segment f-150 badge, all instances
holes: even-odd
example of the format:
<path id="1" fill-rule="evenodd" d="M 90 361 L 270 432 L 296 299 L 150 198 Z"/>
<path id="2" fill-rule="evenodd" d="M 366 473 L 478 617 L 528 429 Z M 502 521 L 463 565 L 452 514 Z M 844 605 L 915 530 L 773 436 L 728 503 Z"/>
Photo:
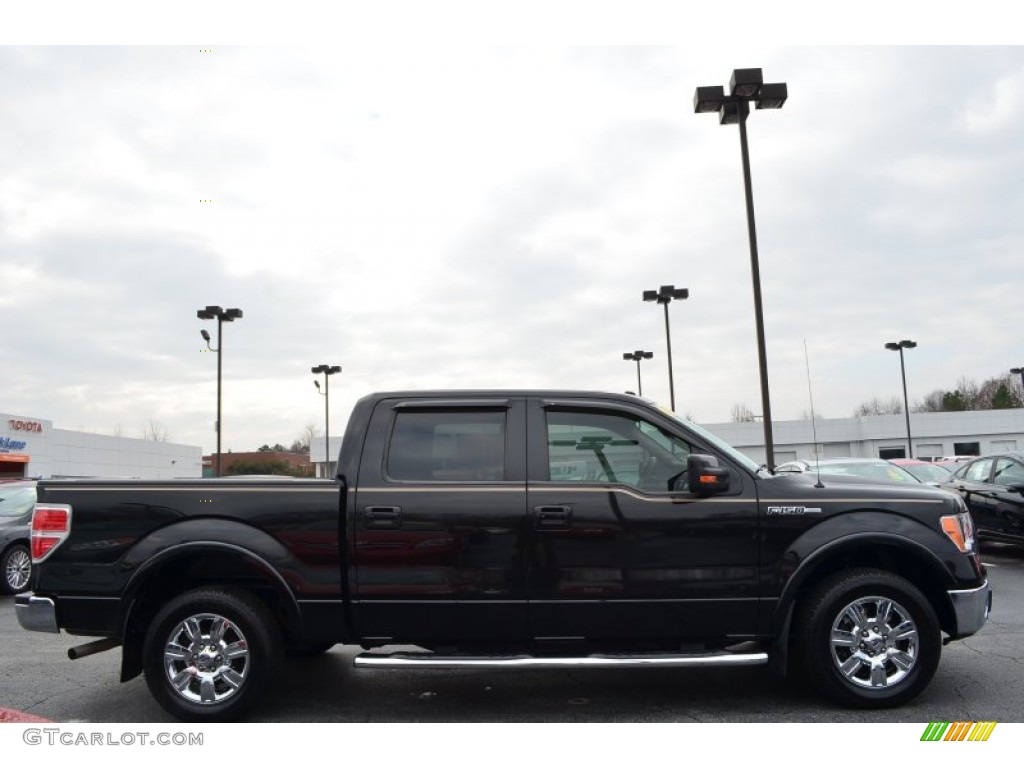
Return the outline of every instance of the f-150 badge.
<path id="1" fill-rule="evenodd" d="M 769 506 L 766 512 L 770 515 L 791 515 L 818 514 L 822 513 L 822 509 L 814 507 L 794 506 Z"/>

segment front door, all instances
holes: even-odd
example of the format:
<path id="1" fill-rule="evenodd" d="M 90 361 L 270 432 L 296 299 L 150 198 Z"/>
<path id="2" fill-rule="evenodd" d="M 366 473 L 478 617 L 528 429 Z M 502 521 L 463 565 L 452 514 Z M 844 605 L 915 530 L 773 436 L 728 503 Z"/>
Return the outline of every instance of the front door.
<path id="1" fill-rule="evenodd" d="M 532 519 L 529 589 L 531 634 L 539 641 L 666 641 L 701 638 L 746 637 L 754 633 L 757 614 L 758 564 L 757 505 L 752 478 L 718 456 L 722 466 L 730 466 L 730 490 L 722 495 L 700 496 L 680 489 L 689 453 L 714 453 L 669 418 L 624 404 L 613 407 L 568 400 L 532 402 L 529 419 L 530 460 L 527 502 Z"/>

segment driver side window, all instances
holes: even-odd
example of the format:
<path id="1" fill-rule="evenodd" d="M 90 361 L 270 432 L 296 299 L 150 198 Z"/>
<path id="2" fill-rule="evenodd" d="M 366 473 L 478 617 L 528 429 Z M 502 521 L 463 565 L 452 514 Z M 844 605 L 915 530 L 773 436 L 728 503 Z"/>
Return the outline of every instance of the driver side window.
<path id="1" fill-rule="evenodd" d="M 579 411 L 548 411 L 547 416 L 547 430 L 549 479 L 554 482 L 573 483 L 621 483 L 654 492 L 667 492 L 671 478 L 685 472 L 687 457 L 691 451 L 689 444 L 652 423 L 625 414 Z"/>

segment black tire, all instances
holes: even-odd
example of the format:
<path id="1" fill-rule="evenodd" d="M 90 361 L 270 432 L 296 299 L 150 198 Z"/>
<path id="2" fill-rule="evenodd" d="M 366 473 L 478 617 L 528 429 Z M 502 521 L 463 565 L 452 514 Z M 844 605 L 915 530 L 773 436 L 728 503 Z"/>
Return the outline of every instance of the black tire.
<path id="1" fill-rule="evenodd" d="M 928 685 L 936 670 L 941 653 L 941 632 L 935 612 L 922 592 L 908 581 L 890 572 L 867 568 L 847 570 L 830 577 L 806 597 L 798 614 L 796 649 L 808 680 L 813 687 L 833 701 L 850 707 L 875 708 L 898 706 L 914 698 Z"/>
<path id="2" fill-rule="evenodd" d="M 2 577 L 0 581 L 0 591 L 5 594 L 14 594 L 24 591 L 28 588 L 31 572 L 31 555 L 28 547 L 22 544 L 15 544 L 6 549 L 0 559 L 0 573 Z"/>
<path id="3" fill-rule="evenodd" d="M 258 701 L 271 679 L 281 654 L 280 634 L 276 621 L 264 604 L 245 591 L 217 588 L 202 588 L 187 592 L 173 599 L 159 611 L 147 631 L 143 651 L 144 668 L 147 685 L 158 703 L 173 716 L 186 721 L 235 721 Z"/>

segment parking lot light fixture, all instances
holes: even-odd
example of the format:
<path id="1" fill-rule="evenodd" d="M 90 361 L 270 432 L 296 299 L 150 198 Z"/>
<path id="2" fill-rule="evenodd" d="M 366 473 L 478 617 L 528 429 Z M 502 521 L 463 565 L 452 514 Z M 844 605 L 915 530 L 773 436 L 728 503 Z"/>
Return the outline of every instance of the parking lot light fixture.
<path id="1" fill-rule="evenodd" d="M 653 359 L 653 352 L 638 350 L 633 352 L 627 352 L 623 353 L 623 359 L 629 361 L 635 361 L 637 370 L 638 396 L 642 397 L 642 388 L 640 366 L 640 361 L 646 359 Z"/>
<path id="2" fill-rule="evenodd" d="M 217 348 L 212 348 L 210 335 L 206 329 L 201 329 L 200 333 L 207 345 L 208 350 L 217 352 L 217 413 L 215 426 L 216 432 L 216 476 L 221 477 L 222 393 L 222 348 L 223 344 L 222 327 L 223 322 L 231 322 L 244 316 L 241 309 L 235 308 L 223 309 L 219 306 L 213 305 L 207 305 L 206 307 L 197 311 L 197 318 L 205 320 L 217 319 Z"/>
<path id="3" fill-rule="evenodd" d="M 889 342 L 885 344 L 885 348 L 891 351 L 898 351 L 900 354 L 901 374 L 904 398 L 904 408 L 906 424 L 908 451 L 907 458 L 913 458 L 913 454 L 909 415 L 909 405 L 907 393 L 904 358 L 904 349 L 912 349 L 917 347 L 917 342 L 909 340 L 902 340 L 898 342 Z"/>
<path id="4" fill-rule="evenodd" d="M 1020 375 L 1021 379 L 1022 392 L 1024 392 L 1024 367 L 1015 367 L 1010 369 L 1010 373 Z"/>
<path id="5" fill-rule="evenodd" d="M 664 306 L 664 313 L 670 393 L 670 409 L 675 410 L 672 352 L 668 307 L 672 300 L 683 300 L 688 298 L 690 292 L 685 288 L 677 288 L 672 285 L 664 285 L 656 290 L 643 290 L 643 301 L 648 302 L 653 301 Z"/>
<path id="6" fill-rule="evenodd" d="M 766 460 L 769 467 L 774 467 L 774 453 L 761 289 L 746 123 L 750 110 L 750 102 L 754 102 L 755 109 L 780 109 L 789 97 L 786 83 L 764 83 L 761 68 L 735 69 L 730 79 L 730 94 L 726 95 L 722 86 L 703 86 L 696 89 L 694 97 L 694 112 L 699 113 L 718 113 L 722 125 L 738 124 L 739 128 L 746 205 L 757 338 Z"/>
<path id="7" fill-rule="evenodd" d="M 325 477 L 329 476 L 331 463 L 330 458 L 329 429 L 329 376 L 343 371 L 341 366 L 322 364 L 321 365 L 311 368 L 311 372 L 315 374 L 324 373 L 324 386 L 322 391 L 318 380 L 313 381 L 319 393 L 325 397 Z"/>

